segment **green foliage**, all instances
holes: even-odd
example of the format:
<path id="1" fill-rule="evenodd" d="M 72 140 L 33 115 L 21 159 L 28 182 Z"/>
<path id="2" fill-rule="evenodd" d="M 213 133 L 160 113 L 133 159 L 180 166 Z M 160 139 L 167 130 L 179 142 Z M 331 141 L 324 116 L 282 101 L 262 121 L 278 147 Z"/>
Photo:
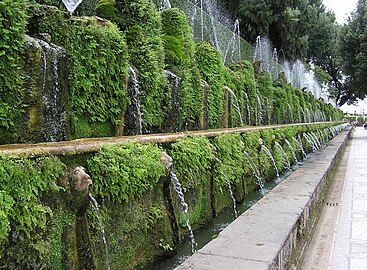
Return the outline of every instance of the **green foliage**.
<path id="1" fill-rule="evenodd" d="M 129 143 L 121 145 L 106 146 L 92 158 L 88 160 L 88 166 L 93 182 L 93 190 L 95 195 L 116 202 L 128 201 L 136 197 L 153 188 L 164 174 L 165 170 L 163 165 L 160 160 L 160 156 L 162 151 L 158 146 L 148 144 Z"/>
<path id="2" fill-rule="evenodd" d="M 33 19 L 37 19 L 38 28 L 30 30 L 37 32 L 35 34 L 44 32 L 51 33 L 54 43 L 65 48 L 71 56 L 71 69 L 69 77 L 70 86 L 69 97 L 71 112 L 76 115 L 83 115 L 87 116 L 90 122 L 95 122 L 102 123 L 109 121 L 115 126 L 119 123 L 121 114 L 125 109 L 127 101 L 126 98 L 126 84 L 124 79 L 127 72 L 127 48 L 125 42 L 124 37 L 117 27 L 110 22 L 93 17 L 89 18 L 84 17 L 80 18 L 69 17 L 67 13 L 64 13 L 57 10 L 45 7 L 33 7 L 30 12 L 34 14 Z"/>
<path id="3" fill-rule="evenodd" d="M 174 170 L 181 182 L 184 190 L 189 189 L 194 189 L 202 184 L 206 184 L 207 178 L 207 173 L 210 169 L 212 161 L 214 157 L 209 140 L 205 137 L 199 136 L 191 136 L 181 139 L 171 145 L 171 149 L 168 154 L 173 158 L 174 162 Z"/>
<path id="4" fill-rule="evenodd" d="M 6 219 L 9 220 L 11 225 L 11 236 L 7 239 L 11 242 L 0 245 L 0 252 L 2 259 L 0 264 L 0 268 L 11 269 L 32 269 L 37 265 L 48 265 L 48 259 L 49 251 L 47 248 L 47 240 L 44 239 L 43 234 L 47 232 L 50 219 L 53 213 L 49 205 L 46 205 L 42 200 L 47 196 L 52 196 L 58 192 L 59 188 L 56 183 L 63 174 L 66 169 L 65 165 L 61 163 L 59 159 L 52 157 L 38 158 L 33 160 L 9 157 L 0 157 L 0 177 L 1 193 L 6 194 L 5 201 L 5 210 L 11 203 L 11 199 L 15 202 L 12 207 L 12 211 L 8 211 Z"/>
<path id="5" fill-rule="evenodd" d="M 365 86 L 367 82 L 365 75 L 367 71 L 367 54 L 366 50 L 367 34 L 366 24 L 367 16 L 367 3 L 363 0 L 359 0 L 358 2 L 356 11 L 352 15 L 348 23 L 343 26 L 340 34 L 339 51 L 344 72 L 347 77 L 347 84 L 344 90 L 341 94 L 341 100 L 338 104 L 342 105 L 346 102 L 355 102 L 358 98 L 363 99 L 367 94 Z"/>
<path id="6" fill-rule="evenodd" d="M 190 28 L 184 12 L 174 8 L 165 10 L 161 13 L 162 19 L 163 43 L 165 50 L 165 63 L 167 64 L 167 68 L 180 77 L 181 77 L 179 95 L 179 113 L 180 129 L 188 128 L 192 129 L 198 125 L 200 114 L 202 110 L 202 102 L 199 71 L 195 62 L 194 56 L 195 54 L 195 44 L 192 37 Z"/>
<path id="7" fill-rule="evenodd" d="M 5 191 L 1 190 L 0 191 L 0 245 L 1 247 L 6 240 L 7 240 L 9 231 L 10 229 L 10 220 L 9 218 L 14 202 L 13 198 L 6 193 Z"/>
<path id="8" fill-rule="evenodd" d="M 228 181 L 239 186 L 244 172 L 243 169 L 243 163 L 244 159 L 243 146 L 241 139 L 241 135 L 237 133 L 233 133 L 235 134 L 222 135 L 215 138 L 213 142 L 217 150 L 217 156 L 220 162 L 218 162 L 216 167 L 217 171 L 215 179 L 216 183 L 222 186 L 226 186 Z M 228 180 L 224 177 L 227 176 Z"/>
<path id="9" fill-rule="evenodd" d="M 243 97 L 243 112 L 245 123 L 248 125 L 253 125 L 255 122 L 255 113 L 253 104 L 255 104 L 256 96 L 257 98 L 256 82 L 255 78 L 253 65 L 248 61 L 244 61 L 237 63 L 230 66 L 230 69 L 235 72 L 235 81 L 237 88 L 236 95 L 239 94 Z M 245 98 L 247 94 L 247 99 Z"/>
<path id="10" fill-rule="evenodd" d="M 167 113 L 166 95 L 165 90 L 167 86 L 163 76 L 164 60 L 164 51 L 161 34 L 161 17 L 154 4 L 149 0 L 116 0 L 113 14 L 117 15 L 111 18 L 126 35 L 129 55 L 131 64 L 137 69 L 140 86 L 140 102 L 142 107 L 143 119 L 143 129 L 150 132 L 162 129 L 162 126 Z M 109 8 L 112 8 L 110 3 Z"/>
<path id="11" fill-rule="evenodd" d="M 223 112 L 223 103 L 224 93 L 223 89 L 224 83 L 224 65 L 222 61 L 220 53 L 215 49 L 207 42 L 202 42 L 197 45 L 195 58 L 199 68 L 201 77 L 209 84 L 209 91 L 208 95 L 209 105 L 209 127 L 214 128 L 220 126 L 220 122 Z"/>
<path id="12" fill-rule="evenodd" d="M 22 74 L 19 70 L 18 64 L 20 59 L 20 55 L 22 51 L 24 43 L 25 31 L 27 20 L 25 9 L 26 0 L 2 0 L 0 3 L 0 65 L 0 134 L 10 130 L 11 134 L 15 124 L 23 109 L 22 105 L 24 102 L 24 90 L 22 87 Z"/>

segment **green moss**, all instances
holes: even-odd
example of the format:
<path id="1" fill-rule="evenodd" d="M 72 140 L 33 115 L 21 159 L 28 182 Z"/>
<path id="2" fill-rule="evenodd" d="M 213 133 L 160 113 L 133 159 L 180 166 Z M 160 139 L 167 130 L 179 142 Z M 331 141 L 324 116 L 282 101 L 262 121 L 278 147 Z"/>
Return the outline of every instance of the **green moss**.
<path id="1" fill-rule="evenodd" d="M 213 142 L 217 150 L 217 157 L 220 161 L 216 165 L 215 184 L 223 188 L 228 188 L 228 180 L 232 184 L 233 190 L 237 190 L 241 199 L 242 195 L 242 176 L 244 172 L 243 167 L 244 155 L 243 150 L 243 146 L 240 134 L 234 133 L 235 134 L 222 135 L 215 138 Z"/>
<path id="2" fill-rule="evenodd" d="M 256 84 L 253 67 L 251 63 L 247 61 L 242 61 L 242 62 L 231 65 L 230 69 L 236 73 L 231 78 L 232 83 L 235 84 L 236 94 L 237 95 L 241 105 L 244 123 L 248 125 L 255 125 L 255 110 L 254 105 L 256 101 L 257 95 Z M 228 84 L 228 79 L 226 79 L 226 83 Z"/>
<path id="3" fill-rule="evenodd" d="M 0 191 L 0 246 L 1 246 L 6 242 L 8 238 L 8 234 L 10 230 L 10 220 L 9 215 L 10 217 L 10 212 L 14 203 L 14 201 L 12 197 L 8 195 L 5 191 L 1 190 Z"/>
<path id="4" fill-rule="evenodd" d="M 0 176 L 1 194 L 7 194 L 7 204 L 11 203 L 11 198 L 15 202 L 11 210 L 8 214 L 6 218 L 11 224 L 8 241 L 0 243 L 0 268 L 9 269 L 33 269 L 36 264 L 43 268 L 50 267 L 49 261 L 50 251 L 48 248 L 49 241 L 46 236 L 49 229 L 49 223 L 53 214 L 52 206 L 59 188 L 56 183 L 63 174 L 66 168 L 57 158 L 50 157 L 33 159 L 24 159 L 8 157 L 0 157 Z"/>
<path id="5" fill-rule="evenodd" d="M 73 134 L 72 138 L 89 138 L 106 137 L 110 137 L 114 136 L 116 132 L 115 129 L 114 125 L 108 120 L 103 122 L 95 122 L 90 120 L 87 116 L 83 115 L 73 115 L 72 118 L 72 134 Z"/>
<path id="6" fill-rule="evenodd" d="M 177 9 L 165 9 L 161 14 L 162 18 L 163 42 L 165 50 L 165 61 L 167 68 L 173 72 L 181 78 L 179 92 L 179 130 L 186 129 L 198 129 L 200 113 L 203 107 L 201 94 L 200 79 L 199 71 L 194 58 L 195 52 L 195 44 L 192 37 L 191 32 L 185 13 Z"/>
<path id="7" fill-rule="evenodd" d="M 207 42 L 202 42 L 197 45 L 195 57 L 199 69 L 201 77 L 209 84 L 208 103 L 209 109 L 208 115 L 209 119 L 209 128 L 214 128 L 222 126 L 222 119 L 224 111 L 223 108 L 224 90 L 223 92 L 224 80 L 224 65 L 222 61 L 220 53 L 215 49 Z"/>
<path id="8" fill-rule="evenodd" d="M 74 219 L 74 215 L 64 209 L 61 208 L 53 217 L 52 221 L 52 225 L 49 238 L 50 248 L 50 262 L 52 266 L 52 269 L 57 270 L 61 270 L 67 268 L 66 265 L 65 258 L 71 256 L 71 254 L 66 255 L 64 254 L 71 250 L 67 250 L 66 247 L 71 243 L 67 243 L 65 235 L 67 231 L 69 231 Z"/>
<path id="9" fill-rule="evenodd" d="M 162 150 L 157 146 L 148 144 L 128 143 L 123 145 L 111 146 L 106 146 L 92 158 L 88 162 L 88 166 L 93 182 L 93 190 L 96 196 L 116 202 L 128 201 L 142 195 L 146 191 L 151 189 L 159 180 L 164 175 L 165 171 L 163 164 L 161 162 L 160 157 Z"/>
<path id="10" fill-rule="evenodd" d="M 211 216 L 211 211 L 209 202 L 210 198 L 210 186 L 208 178 L 208 172 L 210 171 L 213 158 L 214 158 L 209 140 L 207 138 L 199 136 L 190 136 L 173 143 L 169 152 L 169 154 L 173 159 L 174 170 L 181 184 L 185 194 L 185 198 L 190 207 L 189 210 L 189 216 L 191 224 L 195 226 L 208 222 Z M 177 213 L 181 227 L 185 227 L 185 217 L 182 216 L 180 208 L 180 202 L 176 201 L 176 205 Z"/>
<path id="11" fill-rule="evenodd" d="M 18 65 L 20 60 L 20 56 L 24 45 L 25 29 L 27 21 L 27 17 L 25 11 L 26 0 L 4 0 L 0 2 L 0 60 L 0 134 L 0 144 L 7 143 L 11 143 L 16 141 L 18 132 L 16 124 L 23 110 L 24 98 L 25 92 L 22 86 L 23 75 L 20 71 Z"/>
<path id="12" fill-rule="evenodd" d="M 49 7 L 39 6 L 32 6 L 30 10 L 32 25 L 29 30 L 30 34 L 35 35 L 46 32 L 52 34 L 52 42 L 65 48 L 71 56 L 71 70 L 69 76 L 69 100 L 71 112 L 73 115 L 83 116 L 88 119 L 89 123 L 111 123 L 115 127 L 119 124 L 121 115 L 125 110 L 127 102 L 125 77 L 127 73 L 127 48 L 123 34 L 110 22 L 93 17 L 87 18 L 70 17 L 68 14 Z M 77 137 L 82 135 L 78 128 L 79 123 L 74 123 Z M 80 119 L 73 117 L 74 121 Z M 101 136 L 106 134 L 98 134 L 95 135 Z M 89 129 L 95 129 L 92 125 Z"/>
<path id="13" fill-rule="evenodd" d="M 130 63 L 137 69 L 138 77 L 140 84 L 140 101 L 143 114 L 143 129 L 148 132 L 152 132 L 162 130 L 167 113 L 166 107 L 169 102 L 166 98 L 165 90 L 167 86 L 163 76 L 164 52 L 161 34 L 161 17 L 154 4 L 149 0 L 120 0 L 115 3 L 108 3 L 109 12 L 100 13 L 100 15 L 105 15 L 117 24 L 122 31 L 126 34 Z"/>
<path id="14" fill-rule="evenodd" d="M 125 203 L 116 203 L 107 202 L 100 205 L 100 211 L 105 229 L 108 245 L 109 258 L 111 269 L 135 269 L 145 265 L 150 262 L 155 258 L 163 255 L 171 251 L 168 247 L 173 248 L 174 246 L 170 223 L 165 206 L 165 201 L 162 191 L 162 181 L 155 185 L 154 189 L 144 192 L 141 198 L 137 198 Z M 100 228 L 94 212 L 90 208 L 88 211 L 88 220 L 90 221 L 92 242 L 94 252 L 96 256 L 97 265 L 97 269 L 105 269 L 105 257 L 104 246 L 100 236 Z"/>

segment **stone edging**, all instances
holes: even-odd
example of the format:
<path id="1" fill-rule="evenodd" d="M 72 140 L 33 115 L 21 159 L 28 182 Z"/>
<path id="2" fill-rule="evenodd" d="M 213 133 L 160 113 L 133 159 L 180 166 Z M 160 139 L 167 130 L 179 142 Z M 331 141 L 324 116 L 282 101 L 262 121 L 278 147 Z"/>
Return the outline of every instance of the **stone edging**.
<path id="1" fill-rule="evenodd" d="M 219 234 L 217 238 L 206 245 L 190 258 L 182 265 L 175 269 L 179 270 L 189 269 L 202 270 L 221 270 L 225 269 L 250 270 L 276 269 L 280 270 L 292 268 L 292 264 L 297 261 L 317 220 L 333 173 L 350 134 L 351 128 L 342 132 L 329 142 L 329 146 L 314 154 L 312 158 L 295 171 L 286 179 L 233 222 Z"/>

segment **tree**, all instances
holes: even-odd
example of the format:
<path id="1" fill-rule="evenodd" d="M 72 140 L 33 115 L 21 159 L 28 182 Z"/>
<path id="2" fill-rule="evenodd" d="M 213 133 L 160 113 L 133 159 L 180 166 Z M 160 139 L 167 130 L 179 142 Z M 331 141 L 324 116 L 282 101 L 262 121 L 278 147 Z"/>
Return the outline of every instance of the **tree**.
<path id="1" fill-rule="evenodd" d="M 358 2 L 356 11 L 352 13 L 351 17 L 349 19 L 347 24 L 342 27 L 339 43 L 339 52 L 343 69 L 346 76 L 346 82 L 345 87 L 342 92 L 339 104 L 341 105 L 347 102 L 350 104 L 354 103 L 358 99 L 363 99 L 367 96 L 367 91 L 366 87 L 367 83 L 367 27 L 366 29 L 367 21 L 367 0 L 359 0 Z"/>

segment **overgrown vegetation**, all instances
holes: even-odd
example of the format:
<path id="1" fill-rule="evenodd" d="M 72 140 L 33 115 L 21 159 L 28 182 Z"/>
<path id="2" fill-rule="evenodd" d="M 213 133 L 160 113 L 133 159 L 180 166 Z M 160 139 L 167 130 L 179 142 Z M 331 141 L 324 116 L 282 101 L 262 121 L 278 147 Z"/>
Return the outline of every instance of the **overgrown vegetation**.
<path id="1" fill-rule="evenodd" d="M 10 136 L 16 136 L 17 123 L 23 110 L 22 104 L 24 103 L 25 90 L 23 89 L 22 80 L 23 75 L 18 66 L 24 43 L 25 33 L 27 21 L 27 17 L 25 9 L 26 0 L 2 0 L 0 4 L 0 82 L 0 143 L 4 143 L 3 140 L 7 141 L 5 137 Z"/>
<path id="2" fill-rule="evenodd" d="M 96 196 L 115 202 L 119 202 L 128 201 L 140 196 L 145 192 L 153 188 L 165 172 L 165 168 L 161 162 L 160 157 L 162 150 L 155 145 L 131 143 L 115 146 L 106 146 L 95 156 L 88 161 L 88 166 L 91 176 L 94 181 L 93 190 Z"/>
<path id="3" fill-rule="evenodd" d="M 0 192 L 1 204 L 0 219 L 3 226 L 1 226 L 0 245 L 0 268 L 9 269 L 40 269 L 50 267 L 48 258 L 51 254 L 48 248 L 49 240 L 46 236 L 50 230 L 49 225 L 53 216 L 52 203 L 57 197 L 57 194 L 60 188 L 57 185 L 57 181 L 63 174 L 66 168 L 57 158 L 52 157 L 32 159 L 25 159 L 9 157 L 0 157 L 0 184 L 1 188 Z"/>
<path id="4" fill-rule="evenodd" d="M 200 75 L 194 58 L 196 46 L 191 35 L 191 29 L 188 24 L 187 18 L 183 11 L 176 9 L 166 9 L 161 13 L 162 19 L 163 43 L 165 50 L 165 62 L 167 66 L 167 69 L 174 73 L 181 78 L 179 86 L 179 96 L 174 98 L 178 99 L 179 111 L 179 130 L 187 129 L 197 129 L 199 125 L 199 120 L 200 114 L 203 108 L 202 95 L 200 84 Z"/>
<path id="5" fill-rule="evenodd" d="M 127 68 L 128 62 L 127 49 L 124 36 L 113 23 L 93 17 L 89 18 L 74 18 L 65 13 L 49 7 L 34 6 L 29 9 L 32 16 L 31 20 L 35 20 L 29 28 L 29 32 L 34 35 L 41 33 L 51 33 L 52 38 L 52 42 L 65 48 L 71 57 L 71 68 L 69 78 L 69 99 L 75 137 L 88 137 L 91 135 L 105 136 L 105 133 L 99 134 L 84 133 L 78 129 L 84 129 L 86 126 L 82 120 L 87 119 L 90 125 L 108 123 L 114 128 L 122 121 L 121 116 L 125 109 L 127 104 L 126 93 L 126 85 L 125 78 L 127 74 Z M 110 133 L 106 135 L 112 136 L 116 132 Z"/>

